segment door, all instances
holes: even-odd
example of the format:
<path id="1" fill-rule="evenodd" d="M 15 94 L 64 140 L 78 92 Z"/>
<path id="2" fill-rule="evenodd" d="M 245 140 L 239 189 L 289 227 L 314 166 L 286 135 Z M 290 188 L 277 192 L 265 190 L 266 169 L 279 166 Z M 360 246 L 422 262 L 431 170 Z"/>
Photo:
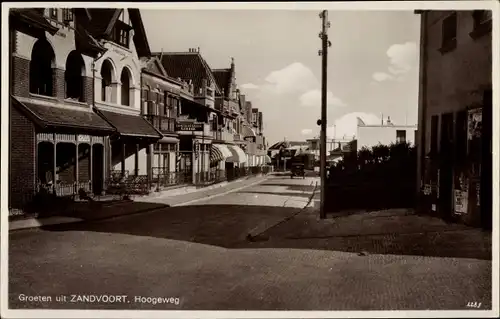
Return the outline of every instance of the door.
<path id="1" fill-rule="evenodd" d="M 97 144 L 93 144 L 92 165 L 92 190 L 95 195 L 99 195 L 103 192 L 104 172 L 104 149 L 103 145 Z"/>
<path id="2" fill-rule="evenodd" d="M 439 155 L 439 197 L 438 201 L 439 205 L 439 211 L 441 216 L 446 219 L 451 219 L 453 208 L 452 203 L 453 205 L 453 155 L 453 113 L 447 113 L 442 115 L 441 126 L 441 133 Z"/>
<path id="3" fill-rule="evenodd" d="M 184 151 L 179 153 L 179 170 L 181 182 L 186 183 L 191 183 L 192 181 L 192 173 L 193 169 L 192 156 L 192 152 L 188 151 Z"/>

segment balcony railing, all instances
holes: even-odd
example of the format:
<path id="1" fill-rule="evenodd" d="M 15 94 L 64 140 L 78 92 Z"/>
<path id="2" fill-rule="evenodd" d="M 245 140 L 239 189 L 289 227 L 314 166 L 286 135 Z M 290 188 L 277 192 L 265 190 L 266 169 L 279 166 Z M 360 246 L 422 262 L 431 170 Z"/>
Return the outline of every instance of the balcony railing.
<path id="1" fill-rule="evenodd" d="M 233 134 L 233 140 L 236 141 L 243 141 L 242 135 L 240 134 Z"/>
<path id="2" fill-rule="evenodd" d="M 146 119 L 158 130 L 163 133 L 175 133 L 175 125 L 176 119 L 174 118 L 164 116 L 156 115 L 146 115 Z"/>
<path id="3" fill-rule="evenodd" d="M 226 131 L 218 132 L 220 131 L 214 131 L 213 134 L 214 139 L 218 140 L 227 141 L 225 142 L 230 141 L 230 142 L 234 140 L 234 138 L 233 134 Z"/>

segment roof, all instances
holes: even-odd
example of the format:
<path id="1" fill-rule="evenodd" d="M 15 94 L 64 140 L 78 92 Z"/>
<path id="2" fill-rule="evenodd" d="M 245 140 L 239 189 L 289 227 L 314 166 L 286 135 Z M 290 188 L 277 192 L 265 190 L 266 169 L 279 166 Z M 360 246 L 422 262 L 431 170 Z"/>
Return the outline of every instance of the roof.
<path id="1" fill-rule="evenodd" d="M 278 150 L 281 148 L 287 148 L 295 146 L 308 145 L 308 143 L 307 142 L 299 141 L 281 141 L 274 144 L 270 147 L 269 146 L 268 150 Z"/>
<path id="2" fill-rule="evenodd" d="M 115 128 L 120 135 L 129 136 L 151 138 L 156 138 L 160 139 L 162 136 L 151 124 L 139 115 L 130 115 L 117 113 L 108 111 L 98 110 L 99 115 L 100 115 L 111 125 Z"/>
<path id="3" fill-rule="evenodd" d="M 167 81 L 180 85 L 183 84 L 177 79 L 175 79 L 169 76 L 168 75 L 162 65 L 158 58 L 159 57 L 154 56 L 153 57 L 147 58 L 145 61 L 146 67 L 142 70 L 145 72 L 161 78 Z"/>
<path id="4" fill-rule="evenodd" d="M 221 94 L 221 91 L 215 78 L 210 68 L 199 52 L 194 52 L 160 53 L 156 52 L 152 54 L 158 57 L 167 73 L 170 77 L 179 78 L 187 82 L 192 81 L 195 91 L 195 96 L 201 87 L 203 79 L 207 79 L 214 83 L 215 85 L 216 94 Z"/>
<path id="5" fill-rule="evenodd" d="M 231 79 L 231 69 L 213 69 L 212 72 L 216 80 L 217 84 L 221 90 L 224 89 L 226 97 L 230 91 Z"/>
<path id="6" fill-rule="evenodd" d="M 14 97 L 11 97 L 12 104 L 16 107 L 31 120 L 40 127 L 45 128 L 54 127 L 79 129 L 91 131 L 96 131 L 113 132 L 114 128 L 108 124 L 108 123 L 95 113 L 87 109 L 78 110 L 36 103 L 37 102 L 22 102 Z"/>
<path id="7" fill-rule="evenodd" d="M 33 27 L 46 31 L 53 35 L 60 29 L 50 24 L 44 16 L 43 9 L 29 8 L 24 8 L 22 9 L 18 8 L 10 9 L 10 16 L 17 19 L 22 22 L 26 23 Z"/>
<path id="8" fill-rule="evenodd" d="M 88 27 L 89 30 L 92 35 L 99 39 L 103 38 L 108 40 L 112 33 L 113 29 L 120 15 L 124 9 L 108 9 L 95 8 L 91 9 L 86 9 L 91 18 L 91 21 Z M 132 9 L 128 8 L 128 13 L 135 33 L 133 39 L 137 53 L 139 57 L 150 56 L 151 52 L 142 19 L 139 9 Z"/>

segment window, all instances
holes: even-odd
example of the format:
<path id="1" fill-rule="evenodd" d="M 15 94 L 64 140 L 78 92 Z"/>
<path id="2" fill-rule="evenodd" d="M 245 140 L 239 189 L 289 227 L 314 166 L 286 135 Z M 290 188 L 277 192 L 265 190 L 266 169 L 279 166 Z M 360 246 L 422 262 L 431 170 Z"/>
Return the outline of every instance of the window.
<path id="1" fill-rule="evenodd" d="M 126 106 L 130 106 L 131 83 L 130 82 L 131 76 L 130 72 L 127 68 L 123 68 L 121 75 L 120 82 L 121 80 L 121 104 Z"/>
<path id="2" fill-rule="evenodd" d="M 114 38 L 114 42 L 115 42 L 120 45 L 127 48 L 129 47 L 129 34 L 130 26 L 127 25 L 121 21 L 118 21 L 115 27 Z"/>
<path id="3" fill-rule="evenodd" d="M 73 10 L 71 9 L 65 8 L 67 9 L 63 9 L 63 21 L 66 23 L 70 23 L 68 22 L 73 21 Z"/>
<path id="4" fill-rule="evenodd" d="M 476 28 L 481 25 L 485 23 L 491 22 L 492 18 L 492 11 L 490 10 L 475 10 L 473 13 L 474 24 L 474 28 Z"/>
<path id="5" fill-rule="evenodd" d="M 68 56 L 66 63 L 65 76 L 66 98 L 75 99 L 84 102 L 84 97 L 83 81 L 85 74 L 85 68 L 83 59 L 81 55 L 76 51 L 72 51 Z"/>
<path id="6" fill-rule="evenodd" d="M 396 133 L 396 143 L 405 143 L 406 141 L 406 130 L 397 130 Z"/>
<path id="7" fill-rule="evenodd" d="M 36 94 L 48 96 L 53 96 L 53 71 L 52 67 L 55 62 L 55 55 L 51 46 L 47 40 L 38 40 L 34 45 L 32 51 L 29 69 L 29 80 L 30 92 Z"/>
<path id="8" fill-rule="evenodd" d="M 57 20 L 58 18 L 58 9 L 56 8 L 50 8 L 49 11 L 49 15 L 51 19 L 53 19 Z"/>
<path id="9" fill-rule="evenodd" d="M 448 52 L 452 50 L 456 47 L 457 25 L 457 14 L 458 13 L 454 12 L 444 19 L 442 23 L 442 33 L 441 52 L 444 53 Z"/>
<path id="10" fill-rule="evenodd" d="M 112 101 L 111 100 L 112 84 L 112 73 L 113 67 L 110 62 L 107 59 L 103 64 L 101 68 L 101 101 L 108 102 Z"/>
<path id="11" fill-rule="evenodd" d="M 472 14 L 473 20 L 473 29 L 471 33 L 470 31 L 470 36 L 475 39 L 480 37 L 485 34 L 491 32 L 492 28 L 492 10 L 475 10 Z"/>
<path id="12" fill-rule="evenodd" d="M 150 98 L 150 91 L 148 86 L 147 88 L 143 90 L 143 98 L 144 96 L 143 103 L 143 114 L 146 115 L 147 115 L 147 109 L 148 101 Z"/>

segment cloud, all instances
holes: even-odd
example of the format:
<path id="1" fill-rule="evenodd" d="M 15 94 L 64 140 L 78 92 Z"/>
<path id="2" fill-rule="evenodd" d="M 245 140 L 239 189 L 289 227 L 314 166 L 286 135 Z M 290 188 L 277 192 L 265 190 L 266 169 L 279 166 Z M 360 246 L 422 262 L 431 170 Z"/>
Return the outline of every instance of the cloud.
<path id="1" fill-rule="evenodd" d="M 241 88 L 251 90 L 258 89 L 259 87 L 259 86 L 252 83 L 248 83 L 241 85 Z"/>
<path id="2" fill-rule="evenodd" d="M 380 82 L 388 80 L 393 78 L 392 76 L 384 72 L 375 72 L 372 76 L 372 77 L 375 81 Z"/>
<path id="3" fill-rule="evenodd" d="M 303 134 L 301 135 L 308 135 L 312 134 L 313 130 L 311 129 L 302 129 L 301 133 Z"/>
<path id="4" fill-rule="evenodd" d="M 308 107 L 321 107 L 321 92 L 318 88 L 307 92 L 301 95 L 299 99 L 302 105 Z M 327 106 L 343 107 L 347 105 L 341 100 L 337 97 L 335 97 L 331 91 L 327 91 Z"/>
<path id="5" fill-rule="evenodd" d="M 292 92 L 304 92 L 318 86 L 319 83 L 316 77 L 311 70 L 303 64 L 298 62 L 295 62 L 282 69 L 271 72 L 265 79 L 268 88 L 279 94 L 284 94 Z"/>
<path id="6" fill-rule="evenodd" d="M 381 119 L 376 115 L 371 113 L 357 112 L 352 112 L 342 116 L 334 121 L 334 125 L 330 125 L 327 129 L 327 136 L 330 138 L 351 138 L 357 134 L 358 117 L 367 125 L 375 125 L 381 123 Z"/>
<path id="7" fill-rule="evenodd" d="M 408 42 L 401 44 L 395 44 L 389 47 L 386 53 L 389 59 L 389 64 L 387 72 L 375 72 L 372 76 L 373 79 L 379 82 L 390 80 L 402 81 L 405 75 L 413 69 L 417 65 L 418 61 L 418 53 L 417 46 L 415 42 Z"/>

